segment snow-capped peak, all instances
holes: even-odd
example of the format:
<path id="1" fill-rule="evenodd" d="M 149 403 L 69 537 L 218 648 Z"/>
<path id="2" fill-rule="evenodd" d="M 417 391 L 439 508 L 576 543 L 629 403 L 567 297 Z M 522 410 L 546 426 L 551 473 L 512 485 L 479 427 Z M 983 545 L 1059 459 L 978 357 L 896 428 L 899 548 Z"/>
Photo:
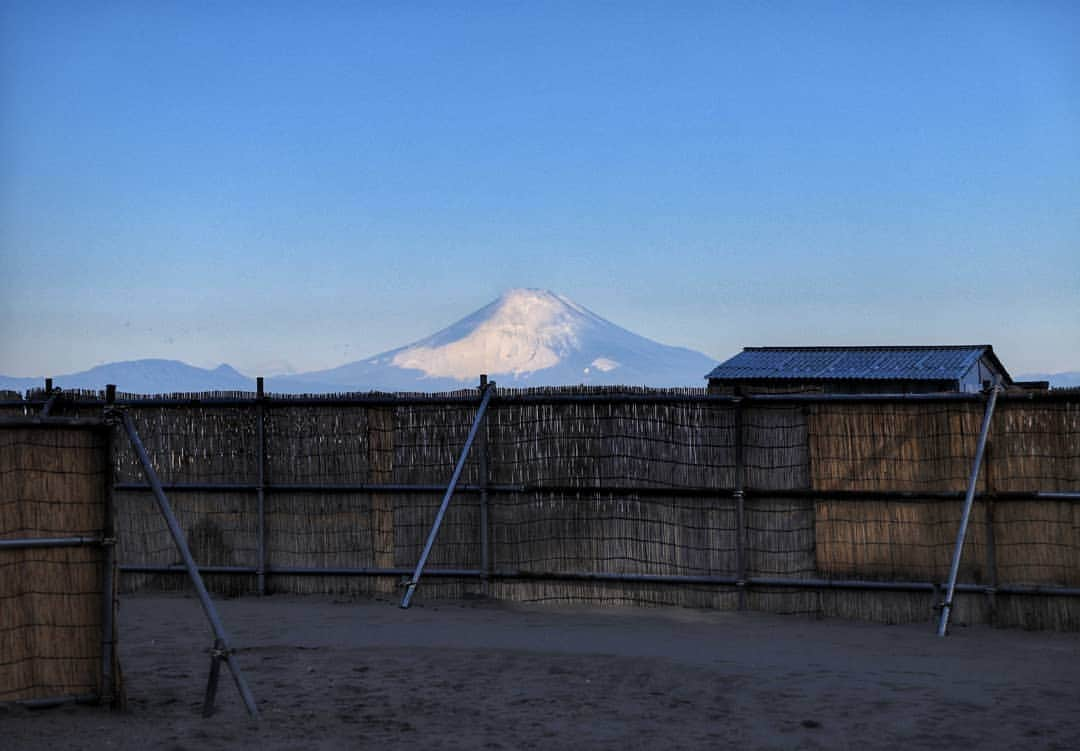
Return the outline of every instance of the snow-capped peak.
<path id="1" fill-rule="evenodd" d="M 493 303 L 459 324 L 404 349 L 395 355 L 392 361 L 398 367 L 419 370 L 429 377 L 445 377 L 467 380 L 479 373 L 509 373 L 517 376 L 558 365 L 567 354 L 580 346 L 580 335 L 596 316 L 566 298 L 546 290 L 528 289 L 511 289 Z"/>
<path id="2" fill-rule="evenodd" d="M 701 385 L 705 374 L 715 366 L 714 360 L 691 350 L 666 346 L 632 333 L 559 294 L 539 289 L 511 289 L 483 308 L 423 340 L 328 370 L 273 379 L 272 390 L 346 390 L 431 391 L 455 389 L 474 384 L 482 373 L 490 375 L 503 386 L 527 385 L 612 384 L 668 386 Z"/>

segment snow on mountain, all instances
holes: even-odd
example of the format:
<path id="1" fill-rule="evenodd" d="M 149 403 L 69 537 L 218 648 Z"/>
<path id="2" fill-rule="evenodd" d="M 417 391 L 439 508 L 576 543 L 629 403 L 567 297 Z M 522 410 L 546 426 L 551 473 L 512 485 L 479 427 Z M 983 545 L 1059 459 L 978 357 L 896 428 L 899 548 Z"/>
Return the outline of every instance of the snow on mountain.
<path id="1" fill-rule="evenodd" d="M 268 390 L 288 392 L 340 390 L 433 391 L 473 386 L 483 372 L 502 385 L 515 387 L 579 384 L 603 385 L 704 386 L 705 374 L 717 364 L 711 358 L 692 350 L 659 344 L 613 324 L 566 297 L 545 290 L 513 289 L 483 308 L 431 336 L 409 345 L 332 369 L 267 380 Z"/>
<path id="2" fill-rule="evenodd" d="M 254 391 L 255 381 L 244 376 L 231 367 L 224 364 L 212 370 L 199 368 L 176 360 L 156 359 L 139 360 L 108 363 L 74 374 L 53 376 L 54 387 L 66 389 L 80 389 L 103 390 L 107 384 L 116 384 L 119 391 L 144 394 L 235 390 L 240 391 Z M 0 390 L 24 391 L 44 387 L 44 378 L 17 378 L 0 376 Z"/>

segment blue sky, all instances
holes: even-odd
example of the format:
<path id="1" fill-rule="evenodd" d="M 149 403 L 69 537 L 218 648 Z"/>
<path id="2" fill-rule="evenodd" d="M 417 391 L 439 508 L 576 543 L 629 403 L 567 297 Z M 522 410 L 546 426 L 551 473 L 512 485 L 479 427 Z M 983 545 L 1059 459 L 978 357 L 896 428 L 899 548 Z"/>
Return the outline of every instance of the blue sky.
<path id="1" fill-rule="evenodd" d="M 301 370 L 333 366 L 416 340 L 484 305 L 508 287 L 548 287 L 641 334 L 723 359 L 750 345 L 991 343 L 1012 372 L 1080 370 L 1080 5 L 1068 2 L 882 3 L 435 3 L 43 2 L 0 3 L 0 374 L 55 375 L 118 359 L 167 356 L 204 366 L 227 362 L 253 374 L 280 359 Z"/>

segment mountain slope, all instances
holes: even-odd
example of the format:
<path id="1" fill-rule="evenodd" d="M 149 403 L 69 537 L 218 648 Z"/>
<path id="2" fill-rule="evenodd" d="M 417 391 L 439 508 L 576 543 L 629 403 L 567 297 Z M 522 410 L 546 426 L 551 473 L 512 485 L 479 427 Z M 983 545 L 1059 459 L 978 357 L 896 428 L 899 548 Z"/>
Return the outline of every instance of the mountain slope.
<path id="1" fill-rule="evenodd" d="M 335 389 L 434 391 L 474 385 L 482 372 L 506 387 L 582 384 L 608 384 L 665 386 L 703 386 L 705 374 L 716 364 L 712 359 L 692 350 L 659 344 L 613 324 L 567 298 L 545 290 L 515 289 L 474 313 L 431 336 L 409 345 L 332 369 L 269 380 L 270 390 L 291 392 Z"/>
<path id="2" fill-rule="evenodd" d="M 254 391 L 256 381 L 241 374 L 231 367 L 224 364 L 212 370 L 199 368 L 176 360 L 154 359 L 114 362 L 98 366 L 81 372 L 53 377 L 54 387 L 66 389 L 80 389 L 103 390 L 108 383 L 117 384 L 119 391 L 146 394 L 180 392 L 225 391 Z M 17 378 L 0 376 L 0 390 L 23 391 L 44 386 L 44 378 Z"/>

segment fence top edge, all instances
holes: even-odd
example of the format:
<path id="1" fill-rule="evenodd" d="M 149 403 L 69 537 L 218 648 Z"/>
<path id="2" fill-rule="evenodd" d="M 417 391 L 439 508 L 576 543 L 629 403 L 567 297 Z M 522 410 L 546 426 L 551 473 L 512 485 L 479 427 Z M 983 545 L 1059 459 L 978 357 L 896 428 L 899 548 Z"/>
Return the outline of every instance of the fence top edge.
<path id="1" fill-rule="evenodd" d="M 738 396 L 706 393 L 703 389 L 651 389 L 636 387 L 595 389 L 591 387 L 560 387 L 549 389 L 497 389 L 491 401 L 498 404 L 619 403 L 693 403 L 761 405 L 782 404 L 947 402 L 970 403 L 985 401 L 986 395 L 979 393 L 876 394 L 755 394 Z M 400 392 L 366 392 L 331 394 L 267 394 L 261 398 L 254 392 L 211 392 L 196 394 L 145 395 L 119 394 L 114 404 L 127 407 L 240 407 L 261 404 L 268 407 L 335 406 L 476 405 L 482 396 L 478 388 L 460 391 L 435 393 Z M 1053 390 L 1048 392 L 999 394 L 999 401 L 1010 403 L 1071 402 L 1080 404 L 1080 392 L 1073 390 Z M 100 407 L 105 405 L 104 396 L 83 392 L 57 392 L 65 405 L 77 407 Z M 26 399 L 0 399 L 0 407 L 38 407 L 46 403 L 45 392 L 31 392 Z"/>

